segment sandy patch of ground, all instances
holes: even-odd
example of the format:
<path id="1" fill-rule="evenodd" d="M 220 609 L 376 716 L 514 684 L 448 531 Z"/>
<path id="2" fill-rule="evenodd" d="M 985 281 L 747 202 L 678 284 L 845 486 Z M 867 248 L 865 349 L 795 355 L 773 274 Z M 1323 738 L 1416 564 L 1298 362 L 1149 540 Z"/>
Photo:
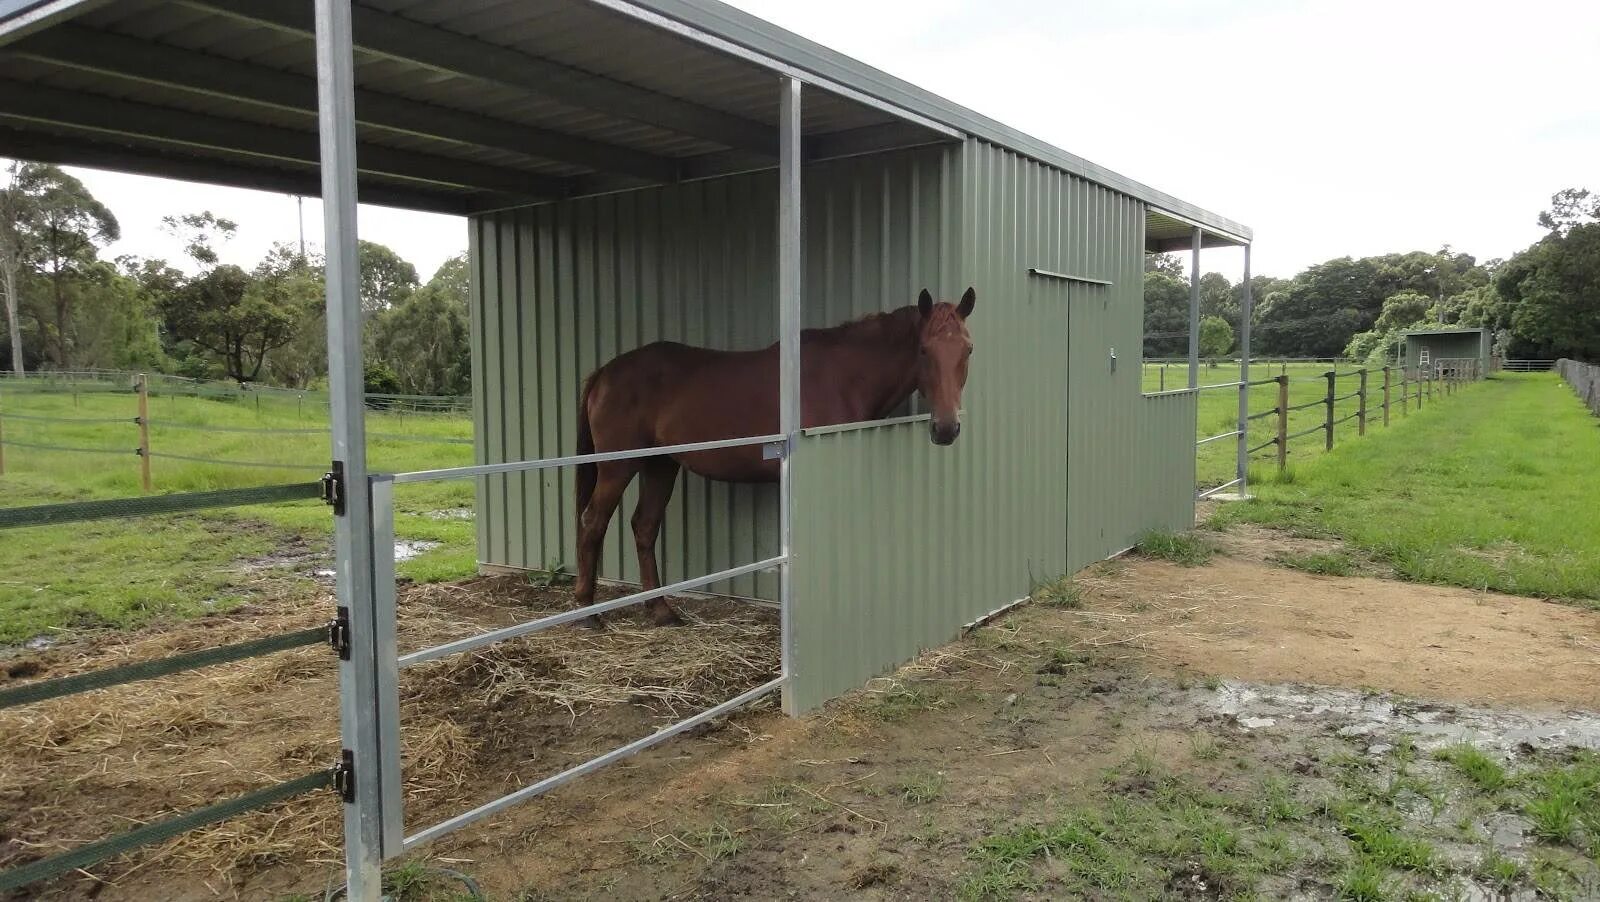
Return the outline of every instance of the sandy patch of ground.
<path id="1" fill-rule="evenodd" d="M 1154 667 L 1252 680 L 1289 681 L 1352 687 L 1374 687 L 1431 698 L 1518 706 L 1600 708 L 1600 613 L 1534 599 L 1362 577 L 1324 577 L 1227 557 L 1197 569 L 1133 557 L 1087 570 L 1077 581 L 1089 590 L 1089 609 L 1077 615 L 1097 630 L 1095 641 L 1125 645 Z"/>

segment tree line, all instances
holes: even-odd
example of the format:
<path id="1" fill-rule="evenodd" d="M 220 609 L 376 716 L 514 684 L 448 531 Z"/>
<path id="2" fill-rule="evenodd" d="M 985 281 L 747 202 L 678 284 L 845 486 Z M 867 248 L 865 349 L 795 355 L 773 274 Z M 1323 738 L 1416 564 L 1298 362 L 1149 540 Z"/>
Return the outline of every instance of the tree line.
<path id="1" fill-rule="evenodd" d="M 180 240 L 195 272 L 182 271 L 165 260 L 101 256 L 103 248 L 121 236 L 117 217 L 76 178 L 55 166 L 21 162 L 10 165 L 0 195 L 0 281 L 9 340 L 0 349 L 0 370 L 134 370 L 305 388 L 323 384 L 327 369 L 323 258 L 296 245 L 279 242 L 251 269 L 220 262 L 219 248 L 237 233 L 237 223 L 208 211 L 164 217 L 162 229 Z M 368 392 L 444 395 L 470 394 L 469 283 L 465 253 L 449 259 L 424 283 L 413 265 L 382 244 L 360 242 L 360 296 L 367 348 L 366 384 Z"/>
<path id="2" fill-rule="evenodd" d="M 1359 258 L 1343 257 L 1316 264 L 1290 279 L 1253 275 L 1252 354 L 1259 356 L 1345 358 L 1376 363 L 1392 355 L 1402 333 L 1409 330 L 1454 326 L 1490 328 L 1496 353 L 1506 358 L 1547 359 L 1566 357 L 1600 362 L 1600 196 L 1583 189 L 1566 189 L 1553 196 L 1551 207 L 1537 216 L 1546 236 L 1508 259 L 1483 261 L 1448 248 Z M 1148 255 L 1145 265 L 1145 357 L 1179 357 L 1187 354 L 1189 287 L 1182 259 L 1171 255 Z M 1236 352 L 1243 289 L 1218 273 L 1206 273 L 1201 279 L 1201 356 L 1220 357 Z"/>
<path id="3" fill-rule="evenodd" d="M 121 235 L 117 218 L 79 180 L 55 166 L 20 162 L 9 165 L 0 195 L 0 283 L 9 340 L 0 346 L 0 371 L 93 369 L 133 370 L 311 388 L 326 379 L 323 259 L 294 245 L 278 243 L 251 269 L 220 263 L 219 248 L 237 232 L 236 223 L 207 211 L 165 217 L 163 229 L 180 240 L 194 272 L 181 271 L 164 260 L 100 256 Z M 1486 326 L 1493 330 L 1496 353 L 1513 358 L 1571 357 L 1600 362 L 1600 194 L 1568 188 L 1537 219 L 1546 236 L 1507 260 L 1479 261 L 1451 249 L 1328 260 L 1287 279 L 1253 275 L 1253 352 L 1259 356 L 1383 358 L 1405 330 L 1439 325 Z M 424 283 L 413 265 L 385 246 L 364 241 L 359 245 L 368 391 L 449 395 L 471 393 L 467 263 L 464 253 L 448 260 Z M 1150 254 L 1145 262 L 1145 357 L 1180 357 L 1187 353 L 1189 287 L 1181 258 Z M 1201 355 L 1220 358 L 1236 351 L 1243 289 L 1215 272 L 1201 277 Z"/>

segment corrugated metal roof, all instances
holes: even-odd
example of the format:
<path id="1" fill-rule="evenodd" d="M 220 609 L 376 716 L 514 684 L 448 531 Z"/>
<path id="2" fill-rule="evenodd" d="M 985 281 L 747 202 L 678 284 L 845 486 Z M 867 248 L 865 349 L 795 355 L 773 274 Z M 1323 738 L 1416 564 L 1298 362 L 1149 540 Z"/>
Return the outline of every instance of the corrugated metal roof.
<path id="1" fill-rule="evenodd" d="M 1451 334 L 1474 334 L 1489 331 L 1486 327 L 1457 327 L 1453 328 L 1425 329 L 1406 330 L 1401 333 L 1403 336 L 1420 335 Z"/>
<path id="2" fill-rule="evenodd" d="M 817 86 L 803 104 L 803 128 L 814 154 L 827 144 L 857 153 L 972 135 L 1104 184 L 1235 241 L 1249 239 L 1249 229 L 1110 172 L 714 0 L 360 0 L 353 5 L 361 150 L 384 155 L 386 174 L 364 177 L 413 184 L 420 207 L 468 210 L 713 174 L 722 166 L 750 167 L 753 157 L 775 156 L 778 94 L 773 72 L 796 75 Z M 0 124 L 16 133 L 49 137 L 44 148 L 57 163 L 92 156 L 102 164 L 122 158 L 124 168 L 161 175 L 175 154 L 259 170 L 270 181 L 315 160 L 255 154 L 248 141 L 194 140 L 195 133 L 226 135 L 230 124 L 315 135 L 314 46 L 311 4 L 255 0 L 0 0 Z M 112 127 L 96 116 L 105 99 L 149 107 L 154 115 Z M 55 88 L 62 103 L 58 114 L 23 101 L 32 88 Z M 542 193 L 511 190 L 526 178 L 553 180 Z"/>

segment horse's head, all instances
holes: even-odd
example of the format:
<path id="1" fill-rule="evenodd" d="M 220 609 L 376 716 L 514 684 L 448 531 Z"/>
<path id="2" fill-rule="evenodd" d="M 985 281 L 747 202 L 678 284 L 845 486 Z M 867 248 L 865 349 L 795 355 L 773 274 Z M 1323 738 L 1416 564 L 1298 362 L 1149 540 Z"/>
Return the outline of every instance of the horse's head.
<path id="1" fill-rule="evenodd" d="M 916 376 L 918 389 L 931 409 L 930 431 L 933 442 L 939 445 L 949 445 L 955 441 L 961 428 L 958 416 L 962 392 L 967 381 L 969 361 L 973 345 L 966 321 L 975 307 L 975 290 L 969 286 L 958 305 L 944 302 L 935 303 L 930 293 L 925 289 L 919 295 L 918 303 L 920 314 L 919 347 Z"/>

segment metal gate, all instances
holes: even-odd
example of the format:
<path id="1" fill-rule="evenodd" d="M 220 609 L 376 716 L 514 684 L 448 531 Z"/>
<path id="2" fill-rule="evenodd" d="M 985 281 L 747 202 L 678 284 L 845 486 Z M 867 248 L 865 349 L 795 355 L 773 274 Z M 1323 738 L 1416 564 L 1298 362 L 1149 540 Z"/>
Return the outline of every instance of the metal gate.
<path id="1" fill-rule="evenodd" d="M 801 249 L 800 80 L 787 76 L 780 81 L 779 201 L 777 221 L 780 431 L 773 434 L 668 446 L 393 474 L 343 474 L 336 513 L 340 514 L 340 620 L 349 640 L 345 653 L 348 679 L 341 682 L 341 713 L 351 774 L 346 823 L 346 855 L 351 898 L 376 899 L 381 880 L 382 862 L 735 710 L 775 690 L 783 689 L 785 710 L 791 710 L 791 536 L 793 483 L 791 461 L 800 427 L 799 370 Z M 768 456 L 780 459 L 780 554 L 730 568 L 400 655 L 397 646 L 394 540 L 395 486 L 403 484 L 477 478 L 613 461 L 755 445 L 766 446 Z M 435 824 L 406 833 L 400 748 L 399 670 L 676 593 L 702 588 L 731 578 L 775 569 L 779 572 L 781 661 L 777 677 L 697 714 Z M 343 421 L 355 433 L 347 446 L 336 432 L 335 452 L 364 445 L 359 422 Z M 358 346 L 343 357 L 346 367 L 360 359 Z M 330 292 L 336 281 L 330 252 Z M 359 390 L 359 378 L 345 383 Z"/>

